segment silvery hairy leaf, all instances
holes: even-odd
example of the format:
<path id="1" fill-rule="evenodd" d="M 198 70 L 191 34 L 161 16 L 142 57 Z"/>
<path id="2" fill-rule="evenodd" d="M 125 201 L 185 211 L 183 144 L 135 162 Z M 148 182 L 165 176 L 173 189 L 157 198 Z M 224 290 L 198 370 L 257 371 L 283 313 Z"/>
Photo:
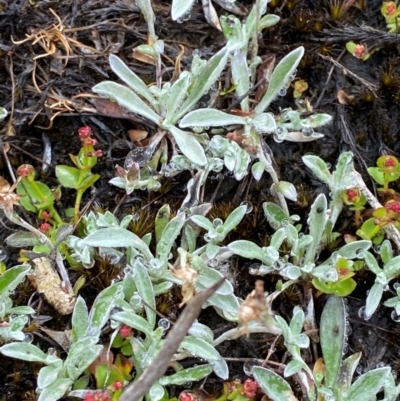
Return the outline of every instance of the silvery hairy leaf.
<path id="1" fill-rule="evenodd" d="M 172 20 L 175 21 L 182 17 L 186 14 L 189 13 L 195 1 L 196 0 L 174 0 L 172 1 L 171 14 Z"/>
<path id="2" fill-rule="evenodd" d="M 304 53 L 304 47 L 299 47 L 291 52 L 282 59 L 276 67 L 273 72 L 270 79 L 267 91 L 259 103 L 254 110 L 257 115 L 263 112 L 277 96 L 280 90 L 286 86 L 293 78 L 292 77 Z"/>
<path id="3" fill-rule="evenodd" d="M 180 121 L 179 126 L 183 128 L 192 127 L 197 127 L 212 126 L 216 127 L 230 125 L 237 125 L 235 124 L 246 125 L 246 118 L 225 113 L 216 109 L 199 109 L 188 113 L 184 118 Z"/>
<path id="4" fill-rule="evenodd" d="M 134 91 L 139 95 L 146 99 L 149 103 L 155 102 L 155 99 L 142 79 L 137 76 L 120 58 L 112 54 L 109 57 L 109 63 L 111 68 L 116 75 L 123 81 Z"/>
<path id="5" fill-rule="evenodd" d="M 115 100 L 119 105 L 125 108 L 129 111 L 140 115 L 148 119 L 158 125 L 160 124 L 161 117 L 153 111 L 151 107 L 146 104 L 136 93 L 129 88 L 123 85 L 113 82 L 109 81 L 105 81 L 96 85 L 92 88 L 93 92 L 103 95 Z"/>
<path id="6" fill-rule="evenodd" d="M 236 50 L 231 60 L 231 64 L 232 76 L 233 83 L 236 87 L 235 89 L 237 96 L 241 97 L 245 95 L 249 91 L 250 87 L 250 80 L 249 76 L 250 72 L 248 66 L 246 56 L 242 50 Z M 242 111 L 249 111 L 249 105 L 248 96 L 246 96 L 240 103 Z M 229 125 L 227 124 L 221 124 L 224 125 Z"/>

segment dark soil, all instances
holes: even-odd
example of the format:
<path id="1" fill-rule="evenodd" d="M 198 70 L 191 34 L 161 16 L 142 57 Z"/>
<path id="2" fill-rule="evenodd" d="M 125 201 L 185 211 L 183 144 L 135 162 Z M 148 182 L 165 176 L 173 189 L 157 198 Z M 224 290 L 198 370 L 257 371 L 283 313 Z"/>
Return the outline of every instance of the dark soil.
<path id="1" fill-rule="evenodd" d="M 39 178 L 51 187 L 58 185 L 53 171 L 57 164 L 70 164 L 68 153 L 77 154 L 81 145 L 76 131 L 83 125 L 91 126 L 104 154 L 94 171 L 102 176 L 93 189 L 85 194 L 84 203 L 90 202 L 92 210 L 113 210 L 118 206 L 118 217 L 141 208 L 139 221 L 133 229 L 140 236 L 150 229 L 143 221 L 152 222 L 159 207 L 166 203 L 177 208 L 185 195 L 188 173 L 166 180 L 160 193 L 137 192 L 123 200 L 124 192 L 108 184 L 114 173 L 115 164 L 121 164 L 133 145 L 128 138 L 127 129 L 142 129 L 154 133 L 154 127 L 140 118 L 123 119 L 101 115 L 87 96 L 95 84 L 106 79 L 116 79 L 108 65 L 108 54 L 116 53 L 147 82 L 154 82 L 154 68 L 133 59 L 131 49 L 146 42 L 147 26 L 135 3 L 129 0 L 48 1 L 0 0 L 0 104 L 11 113 L 0 127 L 2 145 L 10 146 L 9 152 L 0 154 L 0 175 L 11 181 L 8 162 L 13 170 L 23 163 L 34 164 Z M 366 167 L 374 165 L 377 157 L 386 153 L 399 156 L 400 103 L 400 49 L 397 35 L 388 34 L 380 9 L 382 2 L 378 0 L 359 0 L 337 19 L 332 19 L 331 4 L 326 0 L 271 0 L 268 10 L 281 16 L 281 23 L 264 32 L 259 44 L 259 54 L 264 58 L 272 53 L 279 59 L 301 44 L 307 52 L 296 74 L 310 84 L 306 95 L 315 109 L 333 115 L 333 124 L 323 130 L 325 137 L 317 141 L 303 144 L 269 142 L 282 179 L 294 183 L 299 191 L 299 202 L 289 205 L 292 211 L 305 217 L 315 195 L 327 189 L 306 170 L 301 158 L 306 153 L 316 154 L 334 166 L 340 152 L 350 150 L 354 153 L 356 166 L 372 190 L 373 186 L 366 173 Z M 371 287 L 372 277 L 366 274 L 361 278 L 357 289 L 348 300 L 349 318 L 352 329 L 348 339 L 349 353 L 363 351 L 361 372 L 376 367 L 378 363 L 391 364 L 395 370 L 400 369 L 398 329 L 390 318 L 390 309 L 381 307 L 368 323 L 358 317 L 358 309 L 365 304 L 366 292 Z M 164 80 L 171 79 L 173 69 L 170 60 L 176 60 L 183 45 L 182 70 L 190 66 L 193 51 L 197 49 L 207 59 L 224 45 L 223 35 L 206 23 L 199 3 L 193 8 L 190 19 L 182 24 L 174 23 L 170 17 L 170 2 L 155 1 L 153 5 L 157 19 L 156 34 L 165 41 Z M 215 194 L 215 177 L 206 185 L 205 200 L 214 199 L 213 217 L 223 217 L 243 200 L 251 201 L 255 210 L 229 239 L 238 236 L 263 244 L 272 232 L 263 218 L 262 202 L 270 198 L 267 189 L 271 184 L 266 177 L 257 185 L 249 180 L 239 183 L 227 174 Z M 0 356 L 0 401 L 35 400 L 37 365 L 13 360 Z M 262 358 L 267 355 L 269 339 L 261 335 L 221 345 L 220 351 L 226 358 L 240 358 L 229 362 L 233 377 L 244 377 L 243 362 L 246 358 Z M 21 44 L 15 44 L 37 31 L 58 24 L 56 14 L 62 22 L 64 35 L 70 39 L 70 55 L 59 41 L 53 54 L 32 60 L 37 56 L 46 54 L 46 50 L 29 40 Z M 118 267 L 109 266 L 105 261 L 99 261 L 88 274 L 89 284 L 81 291 L 88 303 L 118 275 Z M 238 295 L 245 297 L 254 287 L 256 277 L 248 276 L 246 264 L 238 263 L 236 282 Z M 349 40 L 365 44 L 369 50 L 379 48 L 365 63 L 343 50 Z M 274 307 L 286 319 L 302 296 L 294 291 L 279 298 Z M 44 305 L 41 314 L 54 317 L 42 325 L 61 331 L 68 328 L 69 320 L 58 316 L 50 306 Z M 217 331 L 226 330 L 230 326 L 206 310 L 201 317 Z M 295 107 L 290 88 L 288 94 L 272 104 L 272 111 L 277 112 L 280 107 Z M 15 296 L 15 303 L 25 304 L 34 289 L 27 283 Z M 343 213 L 344 218 L 337 228 L 341 233 L 352 232 L 351 213 Z M 64 191 L 59 210 L 73 206 L 73 192 Z M 8 266 L 16 264 L 18 256 L 16 249 L 7 248 Z M 12 233 L 14 228 L 4 220 L 0 235 L 2 240 Z M 337 96 L 340 89 L 353 98 L 347 105 L 339 103 Z M 39 330 L 33 330 L 37 342 L 48 348 L 49 344 Z M 226 97 L 220 101 L 222 109 L 228 107 L 234 98 Z M 274 278 L 265 277 L 266 289 L 273 289 Z M 34 226 L 39 224 L 32 215 L 24 215 Z M 317 309 L 322 310 L 325 298 L 317 299 Z M 51 148 L 51 158 L 43 160 L 44 152 Z M 71 272 L 72 283 L 83 272 Z M 170 313 L 178 315 L 180 311 L 172 305 Z M 215 4 L 219 16 L 227 13 Z M 282 357 L 277 344 L 276 362 Z M 252 3 L 243 1 L 243 6 L 250 10 Z"/>

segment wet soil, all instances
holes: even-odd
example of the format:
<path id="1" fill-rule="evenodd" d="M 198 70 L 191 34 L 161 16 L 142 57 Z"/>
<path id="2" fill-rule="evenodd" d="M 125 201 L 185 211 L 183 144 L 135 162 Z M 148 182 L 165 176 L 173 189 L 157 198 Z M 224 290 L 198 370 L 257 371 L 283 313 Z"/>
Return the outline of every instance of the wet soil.
<path id="1" fill-rule="evenodd" d="M 117 118 L 101 115 L 89 96 L 93 85 L 106 79 L 116 79 L 108 65 L 108 54 L 117 54 L 147 82 L 154 82 L 154 68 L 131 57 L 133 48 L 146 42 L 147 26 L 135 3 L 129 0 L 50 1 L 0 0 L 0 104 L 11 113 L 1 125 L 1 142 L 9 152 L 0 154 L 0 175 L 11 181 L 10 170 L 24 163 L 34 164 L 39 179 L 52 187 L 57 185 L 53 168 L 58 164 L 70 164 L 69 153 L 77 154 L 81 145 L 76 131 L 83 125 L 90 126 L 104 154 L 94 170 L 102 176 L 93 189 L 85 194 L 84 203 L 90 202 L 92 210 L 113 210 L 118 206 L 117 216 L 139 210 L 139 219 L 132 228 L 138 235 L 147 233 L 160 206 L 166 203 L 177 209 L 185 194 L 185 185 L 190 175 L 185 173 L 163 182 L 162 192 L 154 193 L 138 191 L 124 200 L 122 190 L 108 184 L 116 164 L 121 164 L 133 146 L 126 133 L 130 129 L 142 129 L 154 134 L 154 127 L 140 118 Z M 385 22 L 380 13 L 381 0 L 360 0 L 337 18 L 333 18 L 335 0 L 271 0 L 268 10 L 282 17 L 278 25 L 264 32 L 259 42 L 259 54 L 264 58 L 273 53 L 279 59 L 299 45 L 305 46 L 306 54 L 297 71 L 297 77 L 308 81 L 309 88 L 305 94 L 315 109 L 333 115 L 333 123 L 323 130 L 325 137 L 315 142 L 279 144 L 268 140 L 282 179 L 294 183 L 299 191 L 299 201 L 289 206 L 304 219 L 316 194 L 328 190 L 306 170 L 300 158 L 306 153 L 316 154 L 334 166 L 340 152 L 351 150 L 355 156 L 355 163 L 370 188 L 374 188 L 366 173 L 366 167 L 374 164 L 377 157 L 386 153 L 399 156 L 400 49 L 397 35 L 387 33 Z M 359 279 L 357 289 L 348 299 L 348 319 L 353 329 L 348 338 L 348 353 L 363 351 L 360 373 L 383 363 L 399 369 L 398 327 L 390 318 L 390 309 L 381 307 L 367 323 L 357 316 L 374 278 L 366 273 Z M 183 47 L 181 69 L 189 68 L 194 49 L 198 51 L 207 59 L 225 44 L 222 35 L 207 23 L 199 3 L 192 10 L 190 19 L 179 25 L 170 19 L 170 2 L 155 1 L 153 5 L 157 20 L 155 33 L 165 41 L 164 80 L 172 78 L 173 64 Z M 262 202 L 271 199 L 267 189 L 271 184 L 266 176 L 257 184 L 247 179 L 239 184 L 225 171 L 224 179 L 214 194 L 216 177 L 211 176 L 205 192 L 205 200 L 214 200 L 213 216 L 223 218 L 244 199 L 253 203 L 254 210 L 227 240 L 238 237 L 264 244 L 272 232 L 263 218 Z M 34 390 L 38 366 L 0 356 L 0 401 L 35 400 Z M 266 357 L 271 339 L 260 335 L 221 345 L 220 352 L 229 359 L 232 377 L 244 377 L 243 359 Z M 99 260 L 88 276 L 89 284 L 81 291 L 88 303 L 118 275 L 118 269 Z M 236 292 L 243 298 L 253 289 L 256 278 L 247 273 L 248 264 L 237 261 Z M 301 300 L 301 294 L 294 291 L 278 299 L 274 306 L 282 316 L 288 318 L 294 305 Z M 375 51 L 367 61 L 361 61 L 344 50 L 348 40 L 364 44 L 370 52 Z M 45 326 L 58 330 L 67 329 L 70 322 L 45 305 L 41 313 L 53 317 Z M 217 333 L 230 327 L 207 309 L 201 316 Z M 34 41 L 34 34 L 43 29 L 52 30 L 54 46 L 44 48 Z M 34 291 L 28 282 L 15 293 L 15 303 L 25 304 Z M 284 107 L 295 107 L 291 87 L 287 95 L 272 103 L 272 112 Z M 337 229 L 343 233 L 352 232 L 351 213 L 344 213 Z M 58 210 L 73 206 L 73 192 L 65 190 Z M 14 227 L 3 219 L 0 240 L 13 233 Z M 7 249 L 9 267 L 17 263 L 18 254 L 14 249 Z M 51 345 L 34 331 L 34 341 L 42 343 L 45 350 Z M 274 289 L 274 278 L 264 277 L 266 289 Z M 228 96 L 220 100 L 221 107 L 226 108 L 234 99 Z M 316 299 L 316 310 L 322 310 L 325 298 Z M 340 89 L 347 94 L 347 101 L 337 99 Z M 24 217 L 34 225 L 40 224 L 31 214 Z M 68 50 L 56 30 L 68 38 Z M 278 346 L 274 358 L 278 362 L 283 355 Z M 242 6 L 250 10 L 252 2 L 243 0 Z M 83 272 L 71 272 L 72 282 Z M 179 310 L 172 305 L 170 313 L 178 316 Z M 224 15 L 225 11 L 215 4 L 218 15 Z M 226 74 L 221 80 L 222 88 L 229 80 Z M 221 385 L 215 377 L 211 382 Z"/>

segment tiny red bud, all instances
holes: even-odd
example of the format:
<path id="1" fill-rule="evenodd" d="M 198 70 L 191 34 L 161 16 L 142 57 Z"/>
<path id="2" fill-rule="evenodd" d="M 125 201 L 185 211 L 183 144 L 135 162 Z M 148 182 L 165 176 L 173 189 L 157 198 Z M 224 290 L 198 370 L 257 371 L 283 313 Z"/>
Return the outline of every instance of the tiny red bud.
<path id="1" fill-rule="evenodd" d="M 197 398 L 195 394 L 189 392 L 183 391 L 179 394 L 179 401 L 197 401 Z"/>
<path id="2" fill-rule="evenodd" d="M 40 225 L 39 229 L 42 233 L 46 234 L 50 231 L 51 227 L 51 225 L 49 223 L 45 222 Z"/>
<path id="3" fill-rule="evenodd" d="M 351 203 L 358 195 L 358 191 L 354 189 L 348 189 L 346 192 L 346 194 L 348 198 L 348 199 Z"/>
<path id="4" fill-rule="evenodd" d="M 384 166 L 387 167 L 393 167 L 397 165 L 395 164 L 397 164 L 395 159 L 391 157 L 389 157 L 384 160 Z"/>
<path id="5" fill-rule="evenodd" d="M 78 131 L 79 135 L 81 139 L 87 138 L 91 135 L 92 131 L 90 127 L 86 126 L 82 127 L 80 127 Z"/>
<path id="6" fill-rule="evenodd" d="M 103 151 L 101 150 L 95 150 L 94 155 L 95 157 L 99 157 L 103 156 Z"/>
<path id="7" fill-rule="evenodd" d="M 85 401 L 96 401 L 96 399 L 93 393 L 86 393 L 84 400 Z"/>
<path id="8" fill-rule="evenodd" d="M 34 173 L 34 167 L 28 164 L 23 164 L 25 165 L 21 165 L 17 170 L 17 175 L 23 177 L 25 177 L 33 173 Z"/>
<path id="9" fill-rule="evenodd" d="M 243 395 L 249 398 L 254 398 L 256 394 L 258 389 L 258 385 L 257 382 L 251 379 L 245 379 L 247 380 L 243 383 L 242 392 Z"/>
<path id="10" fill-rule="evenodd" d="M 95 146 L 97 144 L 97 140 L 93 138 L 88 138 L 84 139 L 84 144 L 88 146 Z"/>
<path id="11" fill-rule="evenodd" d="M 346 275 L 348 273 L 348 269 L 346 268 L 340 268 L 339 270 L 339 274 L 342 276 Z"/>
<path id="12" fill-rule="evenodd" d="M 123 385 L 123 383 L 121 381 L 117 380 L 112 384 L 112 387 L 114 391 L 118 391 L 118 390 L 122 389 Z"/>
<path id="13" fill-rule="evenodd" d="M 395 12 L 396 12 L 396 8 L 395 5 L 391 4 L 387 6 L 386 11 L 386 15 L 390 16 L 391 15 Z"/>
<path id="14" fill-rule="evenodd" d="M 48 221 L 51 217 L 50 213 L 47 211 L 43 211 L 42 214 L 42 218 L 46 221 Z"/>
<path id="15" fill-rule="evenodd" d="M 122 338 L 128 338 L 133 336 L 133 332 L 131 328 L 132 327 L 126 326 L 128 325 L 124 325 L 120 328 L 119 332 Z"/>
<path id="16" fill-rule="evenodd" d="M 366 49 L 364 45 L 360 44 L 359 44 L 355 46 L 354 52 L 354 56 L 358 58 L 362 58 L 366 53 Z"/>

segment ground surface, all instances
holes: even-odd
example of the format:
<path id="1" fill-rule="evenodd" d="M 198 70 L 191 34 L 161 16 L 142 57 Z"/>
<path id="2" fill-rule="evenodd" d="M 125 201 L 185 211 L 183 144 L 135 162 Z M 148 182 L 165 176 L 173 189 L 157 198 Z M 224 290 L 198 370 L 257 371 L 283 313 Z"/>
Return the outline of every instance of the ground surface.
<path id="1" fill-rule="evenodd" d="M 108 56 L 111 51 L 123 58 L 133 70 L 150 83 L 154 77 L 153 67 L 132 59 L 132 49 L 146 41 L 147 26 L 134 2 L 129 0 L 48 1 L 0 0 L 0 104 L 11 113 L 2 125 L 2 142 L 10 145 L 7 157 L 14 169 L 23 163 L 33 164 L 42 180 L 50 186 L 56 185 L 54 167 L 58 164 L 70 164 L 68 153 L 77 153 L 80 145 L 76 130 L 83 125 L 91 126 L 104 154 L 95 170 L 103 177 L 96 185 L 96 190 L 85 195 L 84 202 L 92 201 L 92 209 L 114 210 L 124 193 L 107 183 L 113 177 L 115 164 L 121 164 L 132 146 L 127 135 L 127 129 L 153 130 L 144 121 L 103 116 L 93 105 L 90 98 L 76 96 L 90 93 L 93 85 L 107 78 L 115 79 L 108 65 Z M 316 194 L 327 189 L 307 172 L 300 158 L 307 153 L 315 154 L 334 165 L 340 152 L 350 150 L 354 152 L 356 165 L 370 187 L 365 168 L 374 164 L 376 157 L 387 152 L 399 156 L 400 148 L 399 134 L 400 70 L 398 37 L 387 33 L 384 20 L 380 13 L 381 1 L 358 1 L 337 20 L 332 19 L 329 2 L 324 0 L 273 0 L 268 8 L 282 18 L 281 23 L 265 32 L 259 43 L 259 53 L 263 58 L 272 53 L 279 59 L 297 46 L 303 45 L 307 52 L 296 75 L 310 84 L 306 95 L 315 108 L 333 116 L 333 123 L 324 130 L 325 138 L 306 144 L 269 142 L 282 178 L 295 184 L 301 194 L 301 202 L 290 205 L 292 211 L 304 216 Z M 349 318 L 353 331 L 349 336 L 349 352 L 363 351 L 362 369 L 366 370 L 380 363 L 390 364 L 397 370 L 400 366 L 397 360 L 399 349 L 397 328 L 390 318 L 390 311 L 382 306 L 368 323 L 358 318 L 357 310 L 365 303 L 366 290 L 371 286 L 371 276 L 364 274 L 357 289 L 348 300 Z M 189 66 L 193 51 L 198 49 L 204 58 L 209 58 L 224 44 L 223 36 L 205 21 L 200 4 L 194 7 L 189 20 L 179 25 L 171 20 L 169 2 L 155 1 L 156 34 L 166 42 L 165 78 L 170 77 L 172 64 L 183 45 L 182 70 Z M 215 205 L 212 213 L 215 217 L 222 216 L 243 200 L 251 201 L 259 217 L 245 221 L 234 235 L 260 242 L 271 232 L 263 218 L 261 205 L 268 197 L 269 182 L 263 181 L 256 186 L 246 179 L 244 187 L 227 175 L 215 194 L 215 181 L 210 181 L 205 193 L 205 200 L 213 198 Z M 163 204 L 179 205 L 184 196 L 188 173 L 166 181 L 160 194 L 137 191 L 120 205 L 118 214 L 127 213 L 145 206 L 134 229 L 139 235 L 147 232 L 157 210 Z M 0 356 L 0 400 L 33 400 L 37 367 Z M 258 358 L 266 355 L 267 339 L 257 336 L 224 345 L 219 351 L 228 358 Z M 107 266 L 99 262 L 89 274 L 89 285 L 82 290 L 88 302 L 118 274 L 118 269 Z M 50 28 L 55 24 L 68 40 L 70 53 L 59 40 L 53 49 L 44 49 L 32 39 L 16 44 L 41 29 Z M 349 40 L 364 43 L 369 49 L 380 48 L 365 63 L 343 50 Z M 246 274 L 247 266 L 240 266 L 237 277 L 237 294 L 244 297 L 252 290 L 255 278 Z M 295 293 L 282 297 L 275 307 L 284 318 L 289 316 L 299 294 Z M 68 324 L 68 319 L 59 317 L 50 307 L 43 313 L 53 317 L 45 326 L 62 331 Z M 286 96 L 273 103 L 272 109 L 276 112 L 281 107 L 295 107 L 290 89 Z M 15 296 L 18 302 L 25 303 L 34 290 L 27 283 Z M 0 155 L 0 175 L 10 179 L 6 158 Z M 225 323 L 209 315 L 205 311 L 202 318 L 213 321 L 213 329 L 220 330 Z M 350 213 L 339 225 L 338 230 L 344 233 L 351 228 Z M 340 89 L 353 98 L 346 104 L 341 104 L 336 97 Z M 241 362 L 231 362 L 233 376 L 243 376 Z M 73 201 L 67 190 L 62 199 L 62 207 L 70 207 Z M 18 255 L 14 249 L 6 249 L 11 267 Z M 0 230 L 2 240 L 12 232 L 13 227 L 8 225 Z M 45 160 L 50 166 L 43 163 L 44 149 L 51 149 L 51 157 Z M 273 280 L 266 278 L 266 288 L 273 288 Z M 317 308 L 322 309 L 323 297 L 317 301 Z M 242 6 L 250 10 L 251 2 L 243 2 Z M 217 12 L 221 15 L 225 12 L 216 5 Z M 71 272 L 72 282 L 79 275 Z M 174 306 L 169 313 L 180 313 Z M 25 217 L 35 224 L 33 216 Z M 35 337 L 35 341 L 44 341 L 42 337 Z M 233 101 L 228 98 L 221 103 Z"/>

